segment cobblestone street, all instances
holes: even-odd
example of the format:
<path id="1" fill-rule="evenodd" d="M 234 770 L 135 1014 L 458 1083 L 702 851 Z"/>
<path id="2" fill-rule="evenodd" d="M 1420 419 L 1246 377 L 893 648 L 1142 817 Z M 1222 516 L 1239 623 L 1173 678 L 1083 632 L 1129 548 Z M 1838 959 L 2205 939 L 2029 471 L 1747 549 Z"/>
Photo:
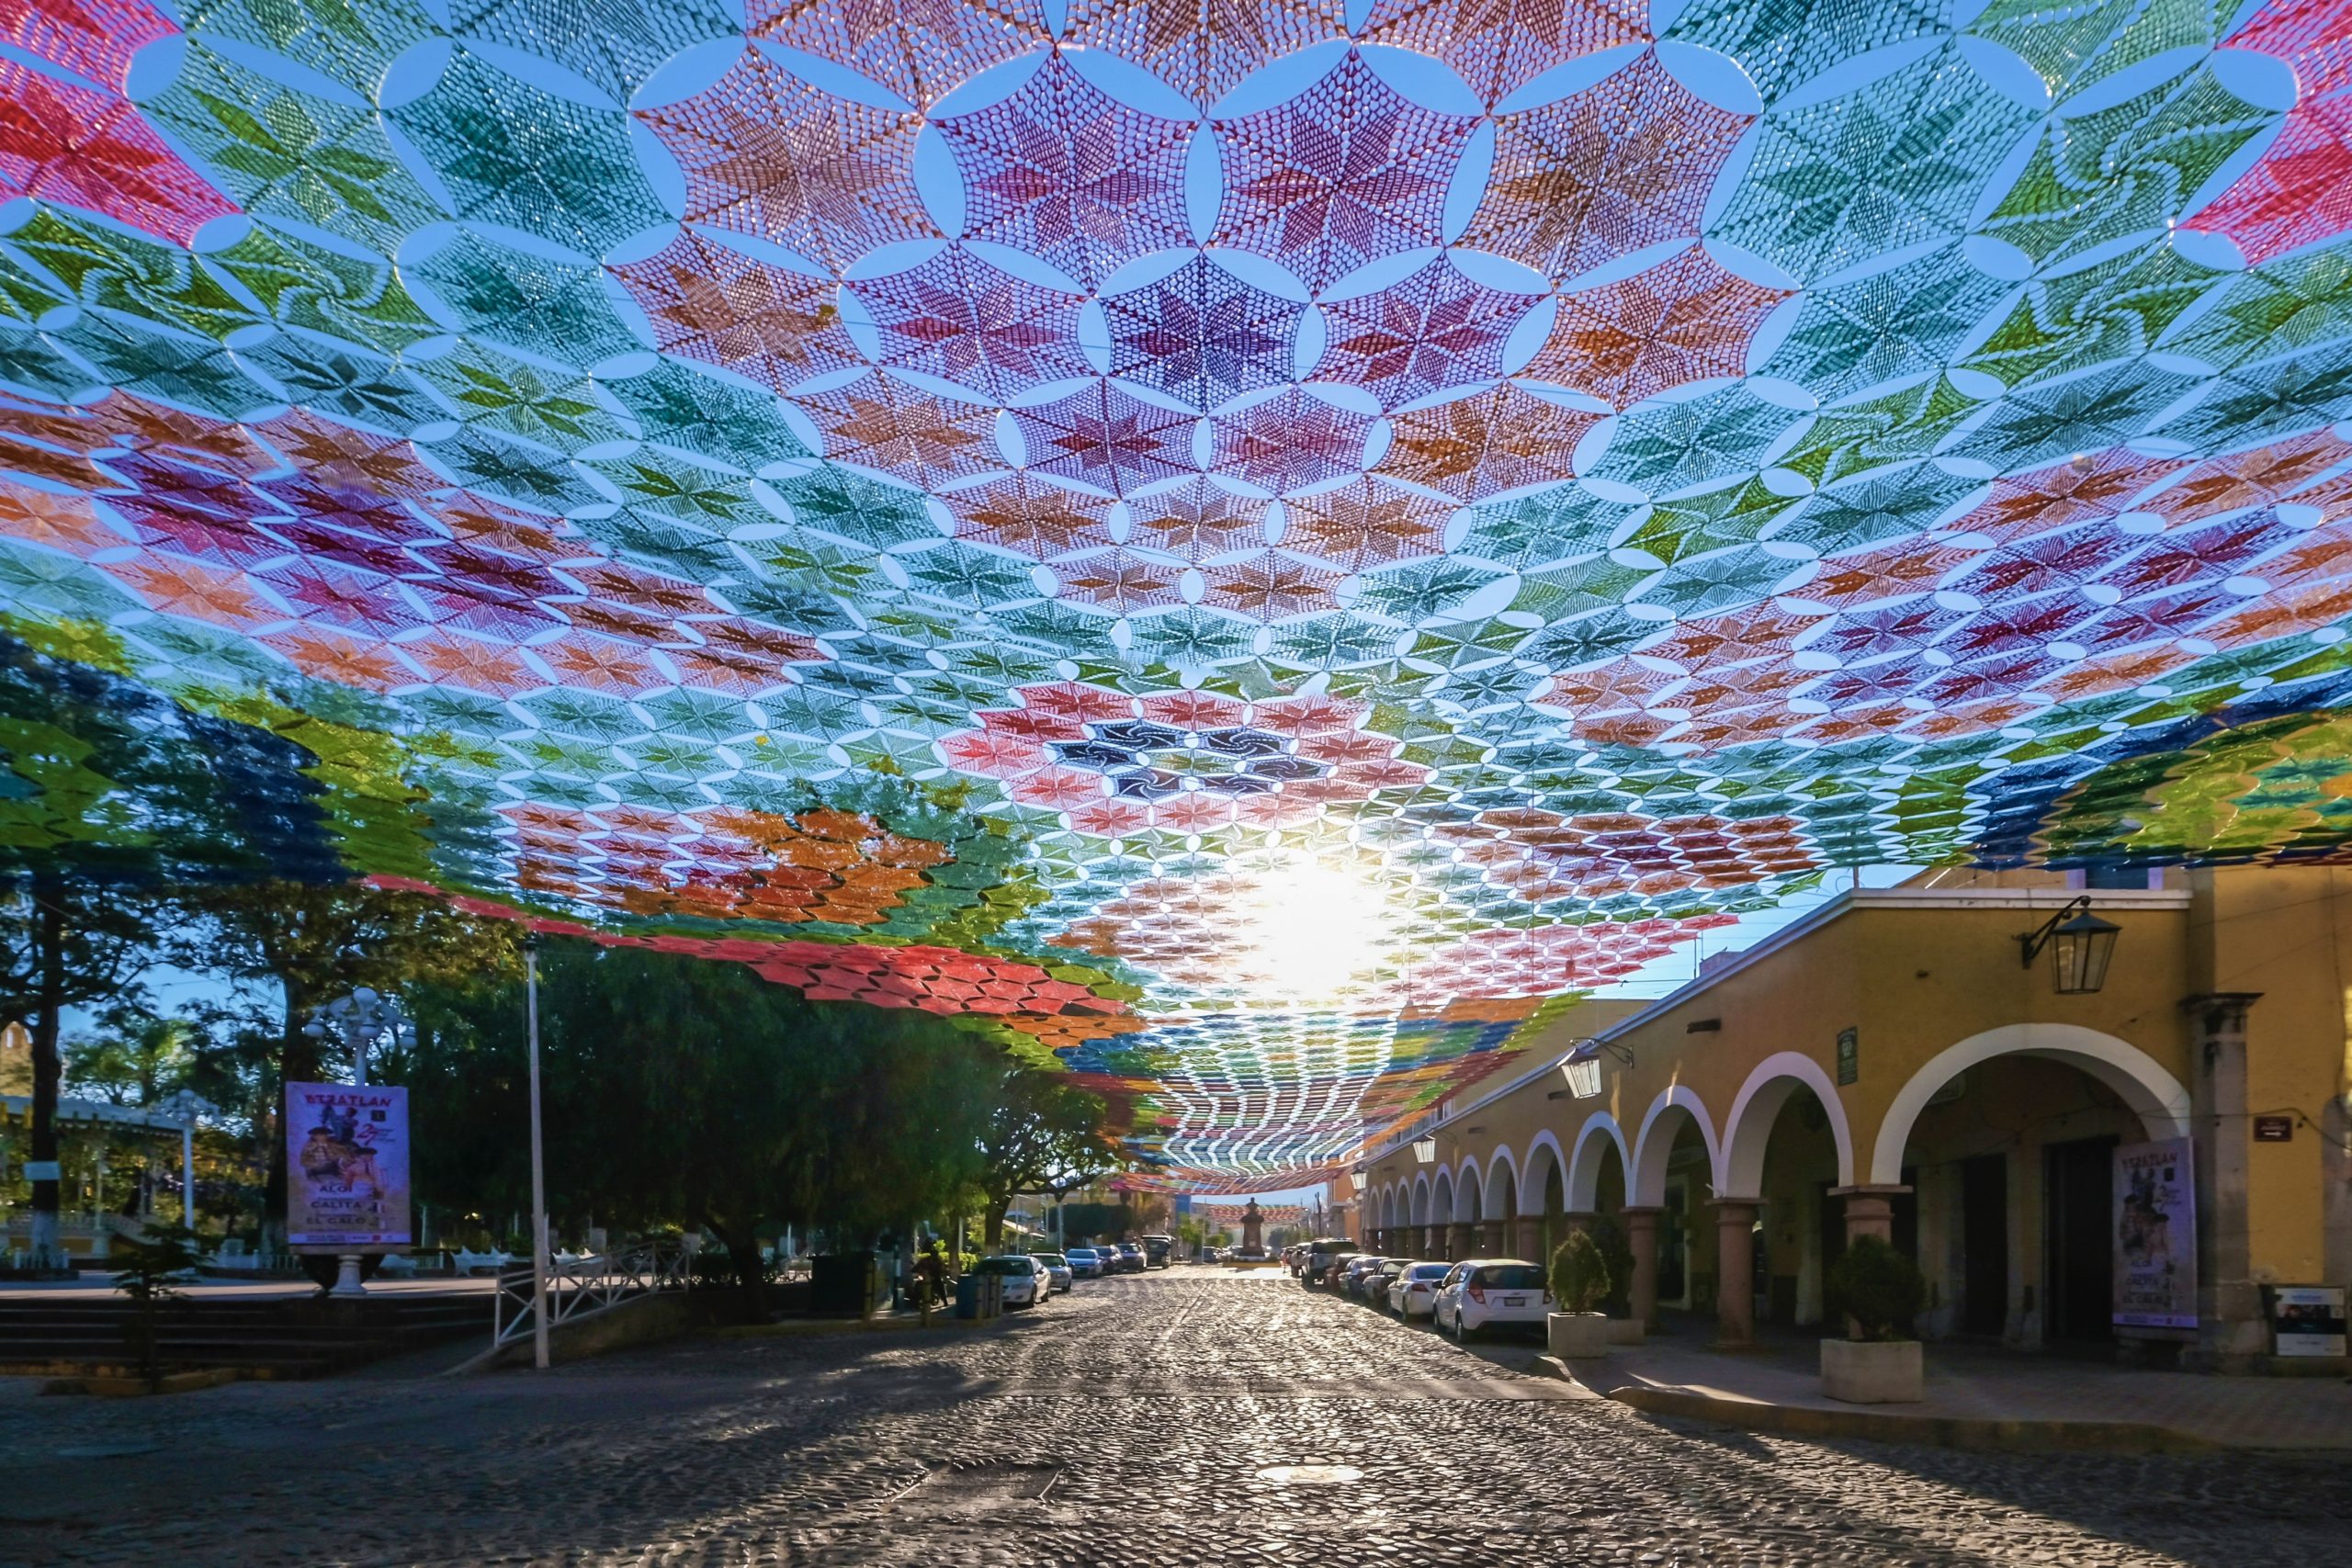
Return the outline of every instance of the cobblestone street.
<path id="1" fill-rule="evenodd" d="M 1532 1344 L 1464 1348 L 1275 1278 L 1179 1271 L 1095 1282 L 1000 1326 L 965 1332 L 688 1340 L 563 1369 L 464 1379 L 381 1375 L 129 1401 L 34 1398 L 29 1379 L 0 1387 L 0 1561 L 15 1563 L 610 1562 L 1026 1564 L 2120 1563 L 2305 1564 L 2339 1560 L 2352 1531 L 2352 1474 L 2339 1455 L 2235 1455 L 2215 1458 L 2004 1457 L 1861 1444 L 1816 1444 L 1648 1418 L 1527 1373 Z M 1313 1483 L 1261 1472 L 1306 1465 L 1346 1468 Z"/>

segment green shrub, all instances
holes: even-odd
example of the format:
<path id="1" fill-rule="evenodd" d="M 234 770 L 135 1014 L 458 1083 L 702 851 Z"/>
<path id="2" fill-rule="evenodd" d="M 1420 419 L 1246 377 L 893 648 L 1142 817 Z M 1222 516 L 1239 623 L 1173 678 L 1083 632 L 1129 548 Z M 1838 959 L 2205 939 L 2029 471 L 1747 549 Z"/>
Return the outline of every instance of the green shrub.
<path id="1" fill-rule="evenodd" d="M 1608 1264 L 1600 1247 L 1588 1233 L 1574 1230 L 1554 1253 L 1549 1270 L 1550 1289 L 1557 1309 L 1564 1313 L 1591 1313 L 1607 1294 L 1611 1285 Z"/>
<path id="2" fill-rule="evenodd" d="M 1829 1296 L 1854 1323 L 1856 1338 L 1871 1341 L 1910 1338 L 1912 1322 L 1924 1307 L 1925 1291 L 1921 1273 L 1912 1260 L 1878 1236 L 1867 1235 L 1853 1239 L 1828 1273 Z"/>
<path id="3" fill-rule="evenodd" d="M 1589 1230 L 1606 1265 L 1610 1282 L 1599 1308 L 1612 1316 L 1631 1316 L 1630 1290 L 1634 1261 L 1631 1243 L 1624 1228 L 1616 1215 L 1603 1213 L 1589 1223 Z"/>
<path id="4" fill-rule="evenodd" d="M 116 1244 L 116 1254 L 124 1266 L 114 1275 L 115 1287 L 130 1298 L 136 1310 L 124 1329 L 141 1370 L 153 1389 L 164 1374 L 160 1354 L 160 1310 L 164 1304 L 182 1299 L 175 1282 L 201 1261 L 195 1232 L 182 1225 L 152 1224 L 142 1235 L 125 1238 Z"/>

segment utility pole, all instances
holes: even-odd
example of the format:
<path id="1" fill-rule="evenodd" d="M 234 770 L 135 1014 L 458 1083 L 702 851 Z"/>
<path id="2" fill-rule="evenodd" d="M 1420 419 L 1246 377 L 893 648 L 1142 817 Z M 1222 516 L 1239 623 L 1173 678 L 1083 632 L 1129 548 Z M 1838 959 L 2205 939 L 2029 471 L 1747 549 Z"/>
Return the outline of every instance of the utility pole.
<path id="1" fill-rule="evenodd" d="M 548 1296 L 549 1261 L 544 1179 L 538 1006 L 538 937 L 533 932 L 524 942 L 526 979 L 530 1160 L 534 1224 L 532 1234 L 534 1280 L 533 1298 L 535 1367 L 543 1371 L 550 1365 Z"/>

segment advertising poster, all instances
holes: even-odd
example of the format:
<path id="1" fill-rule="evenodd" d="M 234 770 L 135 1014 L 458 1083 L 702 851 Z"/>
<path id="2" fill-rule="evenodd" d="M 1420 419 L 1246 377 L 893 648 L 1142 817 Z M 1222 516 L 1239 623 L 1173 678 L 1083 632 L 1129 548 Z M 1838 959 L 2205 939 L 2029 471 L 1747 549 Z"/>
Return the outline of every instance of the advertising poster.
<path id="1" fill-rule="evenodd" d="M 2275 1340 L 2274 1353 L 2282 1357 L 2343 1358 L 2346 1349 L 2346 1291 L 2341 1287 L 2312 1286 L 2277 1286 L 2269 1289 Z"/>
<path id="2" fill-rule="evenodd" d="M 2114 1156 L 2114 1322 L 2117 1325 L 2193 1329 L 2198 1326 L 2193 1156 L 2191 1140 L 2184 1138 L 2118 1146 Z"/>
<path id="3" fill-rule="evenodd" d="M 380 1251 L 404 1248 L 412 1245 L 407 1090 L 401 1087 L 291 1083 L 287 1086 L 285 1122 L 288 1168 L 288 1242 L 292 1247 L 330 1251 Z"/>

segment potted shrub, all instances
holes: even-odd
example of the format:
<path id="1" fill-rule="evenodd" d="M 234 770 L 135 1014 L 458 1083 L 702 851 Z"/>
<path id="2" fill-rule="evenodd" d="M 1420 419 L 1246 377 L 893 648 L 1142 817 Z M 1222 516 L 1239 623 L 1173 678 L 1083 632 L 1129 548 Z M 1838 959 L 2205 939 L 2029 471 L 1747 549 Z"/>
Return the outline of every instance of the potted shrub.
<path id="1" fill-rule="evenodd" d="M 1555 1250 L 1550 1262 L 1549 1285 L 1556 1310 L 1546 1314 L 1547 1341 L 1552 1353 L 1565 1359 L 1586 1359 L 1605 1356 L 1609 1342 L 1609 1319 L 1597 1309 L 1610 1289 L 1609 1267 L 1599 1246 L 1585 1231 L 1574 1231 Z"/>
<path id="2" fill-rule="evenodd" d="M 1830 1271 L 1829 1293 L 1849 1319 L 1850 1337 L 1824 1339 L 1821 1344 L 1823 1392 L 1832 1399 L 1860 1404 L 1918 1402 L 1924 1397 L 1922 1347 L 1910 1334 L 1911 1324 L 1924 1304 L 1924 1285 L 1917 1265 L 1883 1239 L 1868 1235 L 1854 1239 Z"/>

